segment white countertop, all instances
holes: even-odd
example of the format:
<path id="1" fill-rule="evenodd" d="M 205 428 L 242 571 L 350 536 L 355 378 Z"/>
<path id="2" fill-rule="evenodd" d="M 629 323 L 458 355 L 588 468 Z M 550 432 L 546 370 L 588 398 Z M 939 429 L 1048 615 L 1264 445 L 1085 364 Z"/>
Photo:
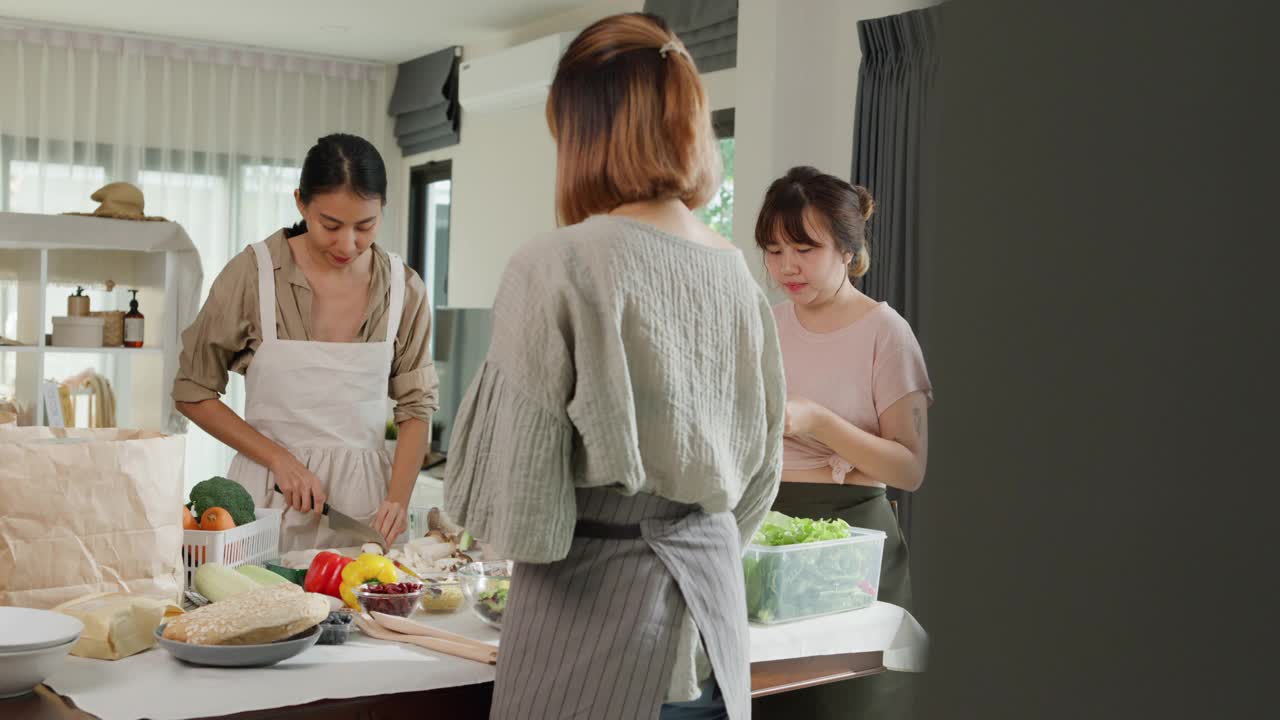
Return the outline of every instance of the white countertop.
<path id="1" fill-rule="evenodd" d="M 306 703 L 318 700 L 420 691 L 487 682 L 494 678 L 493 667 L 397 643 L 374 640 L 354 631 L 345 645 L 318 645 L 274 667 L 255 669 L 219 669 L 183 665 L 159 647 L 117 662 L 69 657 L 62 669 L 46 682 L 57 692 L 71 698 L 80 709 L 106 720 L 132 720 L 139 717 L 167 720 L 219 715 Z M 927 636 L 912 616 L 898 606 L 878 603 L 862 610 L 769 627 L 751 625 L 751 660 L 755 662 L 828 654 L 883 651 L 886 668 L 909 671 L 922 671 Z M 416 614 L 413 619 L 497 645 L 499 634 L 465 610 L 448 616 Z"/>

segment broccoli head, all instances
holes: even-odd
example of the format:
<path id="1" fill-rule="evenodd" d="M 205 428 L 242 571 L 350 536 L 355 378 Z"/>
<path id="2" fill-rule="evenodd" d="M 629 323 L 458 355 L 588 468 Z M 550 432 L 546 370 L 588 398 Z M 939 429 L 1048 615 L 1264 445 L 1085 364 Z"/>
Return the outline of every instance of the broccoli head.
<path id="1" fill-rule="evenodd" d="M 226 478 L 216 476 L 196 484 L 190 492 L 192 511 L 198 520 L 209 507 L 221 507 L 229 512 L 237 526 L 243 525 L 255 520 L 254 501 L 248 492 L 239 484 Z"/>

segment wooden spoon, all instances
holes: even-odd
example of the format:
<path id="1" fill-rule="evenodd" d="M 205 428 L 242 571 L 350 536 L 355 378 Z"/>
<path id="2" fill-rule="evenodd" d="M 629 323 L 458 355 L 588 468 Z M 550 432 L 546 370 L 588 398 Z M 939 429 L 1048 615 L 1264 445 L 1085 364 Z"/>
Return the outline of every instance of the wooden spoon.
<path id="1" fill-rule="evenodd" d="M 403 634 L 430 637 L 466 645 L 471 645 L 483 651 L 496 651 L 495 646 L 470 638 L 416 622 L 405 618 L 375 611 L 370 614 L 375 622 L 388 630 Z"/>
<path id="2" fill-rule="evenodd" d="M 362 615 L 356 614 L 353 619 L 360 630 L 371 637 L 383 640 L 414 645 L 437 652 L 496 666 L 497 658 L 497 649 L 491 647 L 486 651 L 473 646 L 436 638 L 403 634 L 391 631 L 366 618 Z"/>

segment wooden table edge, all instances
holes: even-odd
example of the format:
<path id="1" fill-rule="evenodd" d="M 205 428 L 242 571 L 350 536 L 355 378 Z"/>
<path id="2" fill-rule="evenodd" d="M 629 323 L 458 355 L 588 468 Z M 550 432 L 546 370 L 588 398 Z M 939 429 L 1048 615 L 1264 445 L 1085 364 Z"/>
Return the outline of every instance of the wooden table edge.
<path id="1" fill-rule="evenodd" d="M 751 667 L 752 683 L 752 697 L 756 698 L 836 682 L 879 674 L 885 671 L 882 651 L 803 657 L 753 663 Z"/>
<path id="2" fill-rule="evenodd" d="M 493 682 L 483 682 L 427 690 L 343 698 L 322 699 L 302 704 L 246 711 L 216 717 L 221 719 L 262 720 L 269 718 L 338 718 L 356 711 L 363 714 L 381 705 L 430 703 L 434 710 L 457 712 L 460 718 L 478 702 L 486 705 L 492 694 Z M 882 651 L 816 656 L 752 663 L 752 697 L 756 698 L 841 681 L 874 675 L 885 671 Z M 41 684 L 32 695 L 0 701 L 0 714 L 18 720 L 98 720 L 94 716 L 78 708 L 70 698 L 60 695 L 47 686 Z M 15 710 L 22 715 L 8 715 Z"/>

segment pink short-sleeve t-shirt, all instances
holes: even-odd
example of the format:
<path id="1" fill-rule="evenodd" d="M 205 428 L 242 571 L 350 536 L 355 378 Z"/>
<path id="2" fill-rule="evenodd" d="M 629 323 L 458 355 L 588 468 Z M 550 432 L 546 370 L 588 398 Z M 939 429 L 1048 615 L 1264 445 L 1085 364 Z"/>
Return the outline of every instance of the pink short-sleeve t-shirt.
<path id="1" fill-rule="evenodd" d="M 883 302 L 846 327 L 827 333 L 813 333 L 801 325 L 792 302 L 787 301 L 774 306 L 773 310 L 779 334 L 788 394 L 802 396 L 821 404 L 860 429 L 880 435 L 879 417 L 893 404 L 912 392 L 922 391 L 932 405 L 932 389 L 921 349 L 909 324 L 891 307 Z M 832 467 L 834 480 L 840 483 L 852 466 L 814 439 L 787 437 L 784 442 L 784 470 Z"/>

